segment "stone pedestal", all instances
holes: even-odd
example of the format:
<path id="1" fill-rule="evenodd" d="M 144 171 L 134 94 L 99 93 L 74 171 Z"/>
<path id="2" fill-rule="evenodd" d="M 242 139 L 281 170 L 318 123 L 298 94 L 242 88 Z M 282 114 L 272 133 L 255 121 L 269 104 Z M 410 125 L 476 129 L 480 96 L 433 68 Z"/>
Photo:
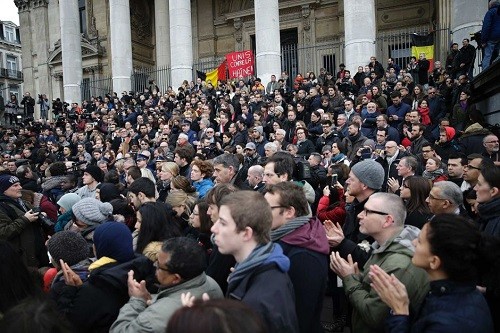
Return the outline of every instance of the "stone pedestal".
<path id="1" fill-rule="evenodd" d="M 193 75 L 192 67 L 193 59 L 192 25 L 191 18 L 191 5 L 190 0 L 169 0 L 170 41 L 171 61 L 171 68 L 172 86 L 175 90 L 181 85 L 184 80 L 192 81 Z"/>
<path id="2" fill-rule="evenodd" d="M 64 0 L 59 3 L 61 34 L 62 63 L 63 69 L 63 80 L 64 100 L 69 103 L 81 103 L 81 93 L 82 69 L 81 41 L 80 34 L 79 15 L 78 0 Z"/>
<path id="3" fill-rule="evenodd" d="M 278 0 L 255 0 L 255 21 L 256 57 L 257 77 L 261 78 L 264 88 L 270 80 L 272 74 L 280 78 L 281 68 L 281 46 L 280 42 L 279 13 Z"/>
<path id="4" fill-rule="evenodd" d="M 352 73 L 356 73 L 357 67 L 367 65 L 370 61 L 370 57 L 376 55 L 376 48 L 375 43 L 376 33 L 375 0 L 344 0 L 344 18 L 345 40 L 345 52 L 344 56 L 346 68 Z"/>
<path id="5" fill-rule="evenodd" d="M 464 38 L 471 39 L 471 34 L 480 31 L 482 27 L 482 21 L 486 12 L 488 9 L 488 5 L 487 1 L 452 0 L 451 25 L 452 41 L 458 44 L 460 49 L 462 46 L 462 41 Z M 478 63 L 481 63 L 477 56 L 474 67 L 474 75 L 478 73 Z M 473 40 L 470 44 L 477 48 L 477 43 Z"/>
<path id="6" fill-rule="evenodd" d="M 132 63 L 132 49 L 131 32 L 130 11 L 129 0 L 109 0 L 110 20 L 110 41 L 112 72 L 113 89 L 121 98 L 123 90 L 129 92 L 131 88 L 131 77 L 133 68 Z"/>
<path id="7" fill-rule="evenodd" d="M 155 29 L 156 43 L 155 47 L 156 55 L 156 67 L 164 68 L 170 65 L 170 41 L 168 0 L 155 0 Z M 163 75 L 161 75 L 156 82 L 162 92 L 166 90 L 168 83 Z"/>

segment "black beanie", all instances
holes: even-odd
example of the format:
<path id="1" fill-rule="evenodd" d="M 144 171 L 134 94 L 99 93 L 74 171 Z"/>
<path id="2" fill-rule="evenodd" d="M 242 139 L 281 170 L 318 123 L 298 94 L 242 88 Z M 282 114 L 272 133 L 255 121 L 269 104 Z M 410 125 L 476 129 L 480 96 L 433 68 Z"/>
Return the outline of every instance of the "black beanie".
<path id="1" fill-rule="evenodd" d="M 84 171 L 85 172 L 89 174 L 98 182 L 102 182 L 104 179 L 104 173 L 98 166 L 94 165 L 88 165 Z"/>

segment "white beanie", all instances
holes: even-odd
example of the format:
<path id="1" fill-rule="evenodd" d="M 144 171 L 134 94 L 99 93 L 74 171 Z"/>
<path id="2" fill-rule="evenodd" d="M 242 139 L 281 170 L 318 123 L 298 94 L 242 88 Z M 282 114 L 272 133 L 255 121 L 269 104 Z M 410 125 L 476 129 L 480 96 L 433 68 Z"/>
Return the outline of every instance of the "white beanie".
<path id="1" fill-rule="evenodd" d="M 88 225 L 93 225 L 100 224 L 105 221 L 109 219 L 112 215 L 113 211 L 113 206 L 109 203 L 104 203 L 96 199 L 92 198 L 85 198 L 73 205 L 72 209 L 73 213 L 78 220 Z"/>

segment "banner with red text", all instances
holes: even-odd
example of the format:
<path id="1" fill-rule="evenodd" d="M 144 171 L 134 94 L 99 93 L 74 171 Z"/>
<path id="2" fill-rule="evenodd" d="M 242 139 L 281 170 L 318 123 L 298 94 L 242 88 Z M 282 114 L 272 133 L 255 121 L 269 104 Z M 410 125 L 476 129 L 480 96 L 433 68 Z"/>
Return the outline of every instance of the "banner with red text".
<path id="1" fill-rule="evenodd" d="M 254 58 L 253 53 L 250 49 L 245 51 L 237 52 L 233 52 L 226 55 L 227 68 L 229 73 L 229 78 L 231 79 L 241 77 L 246 77 L 250 76 L 254 74 Z"/>

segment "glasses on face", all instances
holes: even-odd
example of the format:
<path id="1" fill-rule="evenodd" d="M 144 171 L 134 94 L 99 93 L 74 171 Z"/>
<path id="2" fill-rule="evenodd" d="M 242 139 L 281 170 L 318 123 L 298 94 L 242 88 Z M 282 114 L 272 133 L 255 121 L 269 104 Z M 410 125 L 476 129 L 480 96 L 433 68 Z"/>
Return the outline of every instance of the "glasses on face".
<path id="1" fill-rule="evenodd" d="M 487 144 L 495 143 L 499 143 L 499 140 L 495 140 L 491 141 L 485 142 Z"/>
<path id="2" fill-rule="evenodd" d="M 472 165 L 468 164 L 469 165 L 465 165 L 464 168 L 471 169 L 473 169 L 481 171 L 482 169 L 480 167 L 476 167 Z"/>
<path id="3" fill-rule="evenodd" d="M 429 193 L 428 198 L 432 200 L 448 200 L 443 198 L 438 198 Z"/>
<path id="4" fill-rule="evenodd" d="M 384 215 L 389 215 L 389 214 L 384 212 L 373 210 L 369 210 L 371 209 L 364 208 L 363 211 L 364 214 L 367 215 L 371 214 Z"/>
<path id="5" fill-rule="evenodd" d="M 431 150 L 422 150 L 422 153 L 430 153 L 433 151 Z"/>
<path id="6" fill-rule="evenodd" d="M 410 187 L 406 184 L 402 184 L 402 188 L 405 188 L 410 189 Z"/>
<path id="7" fill-rule="evenodd" d="M 156 269 L 157 270 L 161 270 L 167 272 L 168 272 L 168 269 L 161 267 L 159 265 L 158 261 L 155 261 L 154 264 L 153 264 Z"/>
<path id="8" fill-rule="evenodd" d="M 287 208 L 285 206 L 279 205 L 277 206 L 270 206 L 271 209 L 283 208 Z"/>

